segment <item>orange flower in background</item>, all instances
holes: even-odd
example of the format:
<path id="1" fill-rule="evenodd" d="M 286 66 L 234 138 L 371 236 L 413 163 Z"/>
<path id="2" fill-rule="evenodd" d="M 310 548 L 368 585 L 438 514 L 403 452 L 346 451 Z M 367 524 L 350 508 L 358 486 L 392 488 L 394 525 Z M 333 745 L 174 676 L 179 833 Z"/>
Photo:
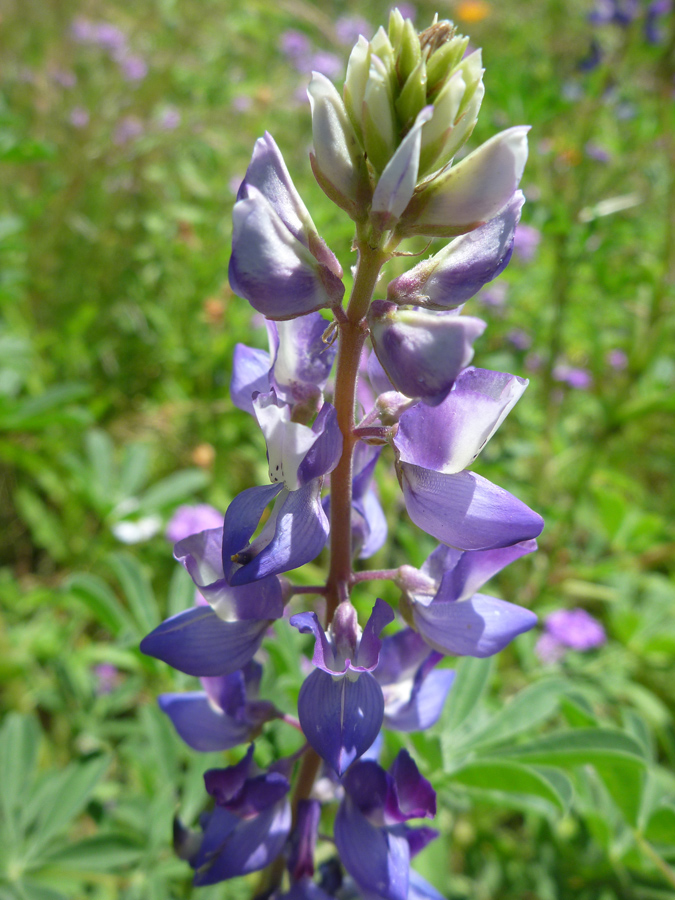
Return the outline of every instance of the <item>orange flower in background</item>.
<path id="1" fill-rule="evenodd" d="M 481 21 L 489 15 L 491 11 L 491 5 L 483 0 L 462 0 L 456 7 L 455 14 L 457 19 L 462 22 L 470 24 L 476 23 Z"/>

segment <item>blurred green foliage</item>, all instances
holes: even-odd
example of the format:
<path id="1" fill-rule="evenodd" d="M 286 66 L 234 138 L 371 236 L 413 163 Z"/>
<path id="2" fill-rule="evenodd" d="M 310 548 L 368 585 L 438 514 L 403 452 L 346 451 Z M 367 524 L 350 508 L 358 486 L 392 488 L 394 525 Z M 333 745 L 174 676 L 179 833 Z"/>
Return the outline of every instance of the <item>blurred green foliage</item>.
<path id="1" fill-rule="evenodd" d="M 171 818 L 195 821 L 203 804 L 202 772 L 223 756 L 201 756 L 183 747 L 154 703 L 158 692 L 189 687 L 193 681 L 138 653 L 138 642 L 161 618 L 192 603 L 190 580 L 175 568 L 162 529 L 179 502 L 205 500 L 224 510 L 236 492 L 267 479 L 262 438 L 228 400 L 229 363 L 237 340 L 264 346 L 265 332 L 227 286 L 231 206 L 256 136 L 271 130 L 320 231 L 348 268 L 351 232 L 311 179 L 307 153 L 312 138 L 307 103 L 299 98 L 308 80 L 283 53 L 282 35 L 291 28 L 345 63 L 348 51 L 334 31 L 338 16 L 366 14 L 375 27 L 386 20 L 388 4 L 196 0 L 88 0 L 5 0 L 0 25 L 0 673 L 4 722 L 0 735 L 0 900 L 179 898 L 191 895 L 189 870 L 171 852 Z M 517 4 L 464 0 L 439 7 L 484 48 L 487 94 L 473 145 L 506 126 L 531 123 L 531 154 L 524 182 L 526 223 L 541 235 L 530 259 L 516 253 L 498 288 L 471 303 L 490 323 L 477 347 L 476 364 L 532 377 L 530 388 L 476 467 L 545 515 L 540 551 L 502 572 L 495 591 L 544 615 L 557 608 L 582 606 L 603 621 L 610 640 L 603 649 L 544 667 L 534 652 L 536 633 L 522 637 L 494 663 L 464 659 L 442 720 L 429 734 L 387 737 L 386 756 L 407 745 L 441 793 L 440 838 L 419 857 L 419 868 L 450 900 L 655 900 L 675 897 L 675 712 L 674 348 L 675 314 L 675 25 L 666 14 L 659 45 L 644 40 L 644 3 L 631 27 L 589 25 L 590 1 L 526 0 Z M 391 524 L 391 537 L 372 565 L 420 564 L 433 545 L 406 520 L 395 481 L 384 472 L 379 487 Z M 296 663 L 305 642 L 280 621 L 281 641 L 268 641 L 265 684 L 279 706 L 292 711 L 302 679 Z M 104 46 L 75 37 L 80 20 L 113 24 L 148 71 L 135 81 Z M 256 745 L 261 762 L 297 748 L 297 735 L 276 722 Z M 245 882 L 199 890 L 200 899 L 247 897 L 252 885 Z M 584 370 L 589 384 L 580 390 L 559 379 L 561 364 Z M 417 24 L 424 28 L 437 8 L 425 0 L 417 5 Z M 584 70 L 595 40 L 603 53 L 599 66 Z M 365 584 L 355 598 L 365 608 L 375 595 Z M 115 666 L 113 679 L 104 684 L 99 665 Z"/>

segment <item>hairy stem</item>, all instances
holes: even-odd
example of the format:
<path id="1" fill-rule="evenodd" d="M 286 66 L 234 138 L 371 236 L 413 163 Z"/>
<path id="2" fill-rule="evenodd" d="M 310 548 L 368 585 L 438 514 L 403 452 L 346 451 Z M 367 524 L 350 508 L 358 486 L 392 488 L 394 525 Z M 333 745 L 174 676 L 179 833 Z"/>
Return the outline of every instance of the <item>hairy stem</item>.
<path id="1" fill-rule="evenodd" d="M 327 606 L 326 625 L 330 623 L 338 604 L 349 596 L 352 573 L 351 521 L 353 452 L 357 439 L 353 432 L 355 425 L 354 415 L 358 372 L 363 347 L 367 333 L 364 322 L 381 268 L 388 257 L 379 247 L 373 248 L 365 240 L 357 244 L 359 255 L 353 289 L 344 320 L 339 323 L 339 343 L 334 403 L 343 440 L 343 451 L 340 461 L 331 476 L 331 533 L 330 544 L 331 560 L 326 589 Z"/>

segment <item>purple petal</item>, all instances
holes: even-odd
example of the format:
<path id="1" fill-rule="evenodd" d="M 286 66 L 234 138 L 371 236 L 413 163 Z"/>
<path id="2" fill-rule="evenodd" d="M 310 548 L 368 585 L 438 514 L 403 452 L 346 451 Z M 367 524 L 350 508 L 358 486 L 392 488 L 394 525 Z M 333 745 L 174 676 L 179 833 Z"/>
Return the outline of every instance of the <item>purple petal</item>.
<path id="1" fill-rule="evenodd" d="M 363 525 L 356 535 L 355 546 L 360 548 L 357 555 L 361 559 L 367 559 L 374 555 L 386 542 L 388 527 L 386 517 L 379 501 L 373 490 L 369 490 L 361 500 L 354 503 L 354 510 L 362 516 Z M 356 528 L 353 523 L 353 533 Z"/>
<path id="2" fill-rule="evenodd" d="M 341 458 L 343 441 L 342 434 L 337 422 L 337 414 L 335 408 L 329 403 L 324 403 L 313 425 L 312 431 L 319 436 L 298 467 L 298 480 L 301 485 L 333 471 Z"/>
<path id="3" fill-rule="evenodd" d="M 494 575 L 515 560 L 538 549 L 536 540 L 528 540 L 506 547 L 489 550 L 475 551 L 468 551 L 462 554 L 454 566 L 444 574 L 438 593 L 438 600 L 463 600 L 470 597 Z"/>
<path id="4" fill-rule="evenodd" d="M 232 254 L 229 265 L 229 280 L 233 291 L 248 300 L 255 309 L 272 319 L 286 319 L 309 313 L 336 303 L 345 289 L 339 279 L 318 263 L 306 246 L 289 231 L 263 196 L 253 188 L 249 188 L 248 197 L 236 202 L 233 212 Z"/>
<path id="5" fill-rule="evenodd" d="M 527 387 L 528 381 L 508 374 L 470 367 L 461 372 L 453 389 L 441 404 L 431 407 L 425 404 L 417 404 L 401 414 L 394 444 L 402 461 L 449 474 L 459 472 L 473 462 Z"/>
<path id="6" fill-rule="evenodd" d="M 373 346 L 379 360 L 396 389 L 409 397 L 419 397 L 434 407 L 445 399 L 462 370 L 467 366 L 473 356 L 472 342 L 485 330 L 486 323 L 476 318 L 448 313 L 436 313 L 415 308 L 403 310 L 387 301 L 375 301 L 371 306 L 368 317 Z"/>
<path id="7" fill-rule="evenodd" d="M 445 898 L 434 888 L 415 870 L 411 868 L 409 879 L 409 887 L 408 900 L 445 900 Z M 421 831 L 431 831 L 431 829 L 418 829 Z"/>
<path id="8" fill-rule="evenodd" d="M 194 886 L 204 886 L 248 874 L 265 868 L 279 856 L 287 839 L 291 824 L 291 811 L 290 804 L 284 800 L 251 819 L 242 820 L 235 817 L 237 824 L 220 842 L 218 849 L 211 854 L 211 859 L 195 873 Z M 205 838 L 211 825 L 210 821 Z M 222 813 L 226 810 L 215 810 Z"/>
<path id="9" fill-rule="evenodd" d="M 337 352 L 337 344 L 328 345 L 322 339 L 328 325 L 327 321 L 317 312 L 277 324 L 278 339 L 273 371 L 273 375 L 278 395 L 291 405 L 307 403 L 312 400 L 316 401 L 325 387 Z"/>
<path id="10" fill-rule="evenodd" d="M 321 504 L 321 483 L 319 478 L 288 494 L 270 518 L 260 536 L 261 544 L 253 543 L 247 550 L 238 552 L 239 561 L 245 564 L 230 577 L 233 585 L 245 584 L 295 569 L 316 558 L 325 545 L 329 531 L 329 524 Z M 273 529 L 269 543 L 265 542 Z"/>
<path id="11" fill-rule="evenodd" d="M 276 497 L 280 494 L 283 488 L 283 484 L 272 484 L 264 486 L 256 486 L 245 490 L 236 496 L 228 508 L 225 517 L 222 545 L 222 565 L 225 572 L 230 576 L 232 571 L 232 557 L 242 550 L 246 546 L 257 527 L 265 507 Z"/>
<path id="12" fill-rule="evenodd" d="M 346 677 L 336 679 L 320 669 L 315 669 L 303 683 L 298 700 L 298 712 L 300 723 L 307 740 L 317 753 L 341 775 L 356 758 L 366 751 L 376 738 L 382 724 L 384 705 L 381 688 L 368 672 L 360 675 L 355 682 Z"/>
<path id="13" fill-rule="evenodd" d="M 399 468 L 406 507 L 413 522 L 437 539 L 451 546 L 466 550 L 489 549 L 507 546 L 537 537 L 543 529 L 543 519 L 513 495 L 478 475 L 466 471 L 449 475 L 401 462 Z"/>
<path id="14" fill-rule="evenodd" d="M 314 855 L 318 830 L 321 814 L 321 804 L 316 800 L 299 800 L 298 805 L 296 826 L 289 842 L 290 850 L 288 857 L 288 869 L 292 880 L 312 878 L 314 871 Z"/>
<path id="15" fill-rule="evenodd" d="M 238 720 L 214 708 L 210 702 L 205 692 L 184 692 L 186 693 L 163 694 L 158 697 L 159 706 L 169 717 L 182 740 L 193 749 L 202 752 L 209 752 L 226 750 L 250 740 L 252 729 L 248 722 Z"/>
<path id="16" fill-rule="evenodd" d="M 515 231 L 525 199 L 521 191 L 516 191 L 513 197 L 496 216 L 480 227 L 456 239 L 429 260 L 425 260 L 390 283 L 387 290 L 387 299 L 398 304 L 420 306 L 435 310 L 453 309 L 463 304 L 471 298 L 486 284 L 498 276 L 508 264 L 513 248 Z"/>
<path id="17" fill-rule="evenodd" d="M 345 790 L 350 799 L 359 810 L 373 825 L 380 826 L 384 825 L 384 811 L 390 796 L 395 789 L 393 779 L 376 761 L 361 759 L 349 768 L 342 781 Z"/>
<path id="18" fill-rule="evenodd" d="M 312 661 L 314 666 L 321 669 L 329 674 L 342 674 L 337 672 L 333 650 L 328 641 L 324 630 L 319 621 L 315 612 L 310 611 L 291 616 L 289 620 L 290 625 L 296 628 L 303 634 L 312 634 L 315 639 L 315 646 Z"/>
<path id="19" fill-rule="evenodd" d="M 178 507 L 173 514 L 167 526 L 165 534 L 167 540 L 174 544 L 183 539 L 205 530 L 222 527 L 223 514 L 212 506 L 208 504 L 186 504 Z"/>
<path id="20" fill-rule="evenodd" d="M 220 676 L 229 674 L 243 667 L 252 657 L 262 642 L 270 620 L 266 619 L 255 619 L 225 622 L 209 607 L 199 606 L 169 618 L 143 639 L 140 645 L 141 651 L 147 655 L 152 656 L 189 675 L 202 676 Z"/>
<path id="21" fill-rule="evenodd" d="M 421 638 L 417 632 L 410 628 L 406 628 L 392 635 L 385 637 L 382 642 L 378 666 L 373 672 L 374 677 L 383 687 L 390 684 L 395 684 L 400 681 L 412 679 L 415 673 L 429 655 L 429 647 Z"/>
<path id="22" fill-rule="evenodd" d="M 381 900 L 407 900 L 410 856 L 408 843 L 405 837 L 395 835 L 372 825 L 352 802 L 347 798 L 339 807 L 334 826 L 334 837 L 340 860 L 363 895 Z"/>
<path id="23" fill-rule="evenodd" d="M 460 601 L 435 601 L 428 606 L 413 603 L 413 615 L 415 626 L 429 645 L 441 653 L 482 658 L 492 656 L 500 651 L 517 636 L 533 628 L 537 622 L 537 616 L 529 610 L 496 598 L 476 593 L 472 598 Z"/>
<path id="24" fill-rule="evenodd" d="M 371 614 L 365 626 L 358 650 L 357 659 L 351 668 L 356 670 L 372 672 L 379 662 L 379 654 L 382 642 L 379 636 L 384 627 L 393 621 L 395 617 L 394 611 L 386 602 L 378 598 L 375 603 Z"/>
<path id="25" fill-rule="evenodd" d="M 412 688 L 408 701 L 402 704 L 390 702 L 388 688 L 382 688 L 385 699 L 385 708 L 384 725 L 388 728 L 405 732 L 421 731 L 431 727 L 437 722 L 441 714 L 445 701 L 454 681 L 455 671 L 450 669 L 440 669 L 424 673 L 424 669 L 419 671 Z"/>
<path id="26" fill-rule="evenodd" d="M 385 811 L 386 818 L 392 823 L 406 821 L 412 818 L 433 818 L 436 813 L 436 794 L 430 783 L 420 773 L 413 759 L 406 750 L 402 748 L 390 768 L 390 773 L 395 783 L 396 788 L 395 797 L 398 802 L 395 807 L 390 803 Z"/>
<path id="27" fill-rule="evenodd" d="M 266 809 L 282 800 L 290 790 L 290 784 L 287 778 L 278 772 L 268 771 L 256 777 L 247 780 L 239 793 L 229 806 L 230 809 L 242 818 L 249 818 L 262 812 Z"/>
<path id="28" fill-rule="evenodd" d="M 411 859 L 425 848 L 425 847 L 439 836 L 439 832 L 432 828 L 426 827 L 413 828 L 405 826 L 399 826 L 409 845 Z M 409 899 L 411 895 L 409 892 Z"/>
<path id="29" fill-rule="evenodd" d="M 394 387 L 378 358 L 373 351 L 368 358 L 367 367 L 368 377 L 373 388 L 377 394 L 382 394 L 394 390 Z"/>
<path id="30" fill-rule="evenodd" d="M 270 391 L 270 356 L 268 352 L 253 348 L 239 343 L 234 348 L 232 374 L 230 386 L 230 393 L 233 404 L 238 408 L 253 415 L 252 395 L 256 392 L 264 393 Z"/>
<path id="31" fill-rule="evenodd" d="M 205 787 L 207 792 L 214 797 L 217 805 L 225 807 L 241 792 L 253 766 L 254 745 L 252 743 L 246 753 L 239 762 L 232 766 L 220 769 L 209 769 L 204 774 Z"/>

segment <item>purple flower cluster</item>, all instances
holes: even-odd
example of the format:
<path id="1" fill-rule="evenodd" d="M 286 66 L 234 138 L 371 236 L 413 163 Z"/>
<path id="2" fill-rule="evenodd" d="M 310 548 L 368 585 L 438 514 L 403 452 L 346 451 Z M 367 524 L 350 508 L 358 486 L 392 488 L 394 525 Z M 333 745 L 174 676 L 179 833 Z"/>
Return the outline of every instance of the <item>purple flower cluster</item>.
<path id="1" fill-rule="evenodd" d="M 577 608 L 569 610 L 559 609 L 545 618 L 545 630 L 538 640 L 535 648 L 537 655 L 543 663 L 549 664 L 558 661 L 571 649 L 583 652 L 600 647 L 606 643 L 606 634 L 602 624 L 582 608 Z"/>
<path id="2" fill-rule="evenodd" d="M 133 83 L 142 81 L 148 73 L 148 66 L 146 61 L 141 55 L 133 53 L 129 47 L 127 35 L 118 27 L 108 22 L 95 22 L 79 16 L 73 22 L 71 26 L 71 35 L 77 43 L 87 44 L 98 47 L 106 53 L 116 62 L 123 77 L 128 81 Z"/>
<path id="3" fill-rule="evenodd" d="M 455 676 L 443 663 L 446 656 L 491 657 L 537 623 L 532 611 L 481 591 L 504 566 L 535 550 L 543 519 L 520 500 L 470 468 L 527 387 L 525 378 L 471 366 L 475 343 L 487 326 L 481 318 L 462 314 L 464 306 L 509 263 L 524 198 L 518 187 L 527 154 L 526 127 L 510 128 L 456 163 L 452 160 L 472 130 L 483 93 L 479 50 L 465 56 L 467 41 L 442 22 L 419 34 L 394 10 L 386 33 L 382 28 L 370 43 L 361 34 L 351 54 L 343 98 L 325 76 L 315 71 L 309 89 L 314 137 L 312 167 L 325 194 L 354 219 L 359 257 L 347 308 L 342 267 L 315 227 L 271 135 L 258 139 L 234 206 L 230 285 L 265 319 L 268 349 L 236 345 L 230 393 L 235 406 L 255 418 L 266 443 L 269 484 L 250 486 L 234 497 L 223 517 L 209 508 L 179 509 L 167 532 L 198 593 L 194 607 L 165 621 L 142 641 L 141 651 L 201 680 L 201 690 L 162 695 L 159 705 L 188 746 L 203 752 L 250 744 L 240 763 L 204 774 L 213 808 L 200 819 L 201 831 L 177 830 L 177 850 L 195 868 L 195 885 L 206 885 L 269 867 L 274 896 L 320 900 L 335 897 L 342 886 L 367 900 L 405 900 L 438 895 L 410 869 L 410 861 L 437 833 L 407 822 L 435 815 L 436 794 L 405 750 L 385 770 L 374 752 L 382 727 L 411 733 L 437 723 Z M 387 524 L 373 480 L 377 463 L 391 457 L 407 514 L 439 544 L 419 569 L 406 564 L 386 571 L 355 571 L 386 542 Z M 289 605 L 289 619 L 276 627 L 295 629 L 314 643 L 299 694 L 296 721 L 259 696 L 262 668 L 255 657 L 272 624 Z M 314 850 L 325 797 L 304 781 L 321 763 L 338 802 L 333 839 L 339 855 L 331 880 L 314 880 Z M 258 771 L 252 741 L 276 718 L 300 728 L 307 743 L 296 754 Z M 454 238 L 446 247 L 380 286 L 379 275 L 405 238 L 416 234 Z M 363 580 L 392 580 L 401 592 L 398 610 L 377 598 L 364 624 L 350 598 Z M 330 567 L 325 584 L 298 589 L 287 574 L 315 559 L 330 542 Z M 289 55 L 305 53 L 304 35 L 288 32 L 282 40 Z M 292 811 L 289 794 L 298 760 L 301 791 Z M 279 895 L 281 855 L 289 868 L 290 890 Z M 322 599 L 316 608 L 306 602 L 311 593 Z"/>

